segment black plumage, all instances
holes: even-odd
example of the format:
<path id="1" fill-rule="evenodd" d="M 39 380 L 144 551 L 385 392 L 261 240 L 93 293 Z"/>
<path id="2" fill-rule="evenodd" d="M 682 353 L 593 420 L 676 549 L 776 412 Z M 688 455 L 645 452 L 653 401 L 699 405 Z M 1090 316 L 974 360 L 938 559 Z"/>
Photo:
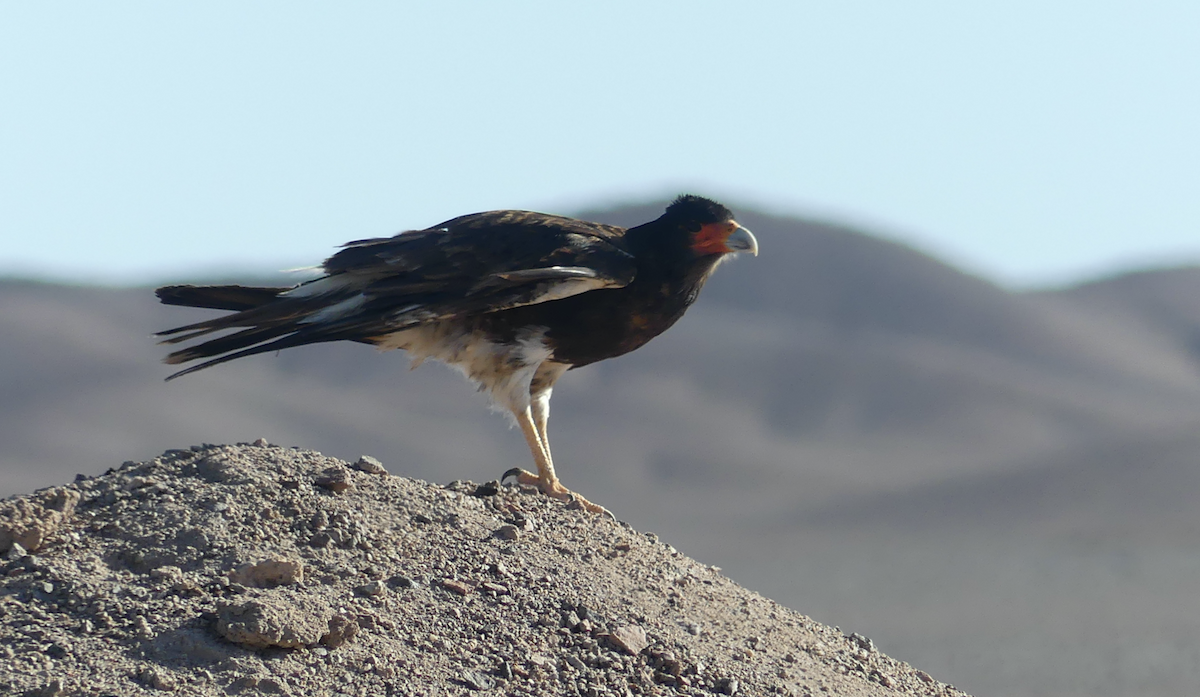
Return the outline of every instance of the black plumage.
<path id="1" fill-rule="evenodd" d="M 226 315 L 161 332 L 163 343 L 176 344 L 224 331 L 230 332 L 169 354 L 167 364 L 200 362 L 171 376 L 176 377 L 237 358 L 308 344 L 345 340 L 407 350 L 416 362 L 433 357 L 459 369 L 513 415 L 525 435 L 538 468 L 538 475 L 517 470 L 518 479 L 557 497 L 574 497 L 556 478 L 545 431 L 552 384 L 567 370 L 633 351 L 672 325 L 695 299 L 708 276 L 728 253 L 757 252 L 757 242 L 721 204 L 697 196 L 680 196 L 657 220 L 629 229 L 529 211 L 493 211 L 459 217 L 427 229 L 352 242 L 324 262 L 322 277 L 292 287 L 168 286 L 155 291 L 162 303 L 233 311 Z M 589 510 L 603 509 L 580 498 Z"/>

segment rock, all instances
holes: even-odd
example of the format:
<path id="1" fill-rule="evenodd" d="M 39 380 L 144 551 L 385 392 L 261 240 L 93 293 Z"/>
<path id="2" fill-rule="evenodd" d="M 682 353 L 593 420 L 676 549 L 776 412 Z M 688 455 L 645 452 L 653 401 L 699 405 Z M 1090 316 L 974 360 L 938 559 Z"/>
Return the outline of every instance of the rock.
<path id="1" fill-rule="evenodd" d="M 468 582 L 455 579 L 442 579 L 441 586 L 459 595 L 465 596 L 473 592 L 475 586 Z"/>
<path id="2" fill-rule="evenodd" d="M 495 685 L 495 680 L 489 676 L 481 672 L 468 670 L 461 673 L 461 682 L 470 689 L 478 691 L 487 690 L 491 690 Z"/>
<path id="3" fill-rule="evenodd" d="M 499 481 L 493 480 L 479 485 L 471 494 L 480 498 L 495 496 L 500 492 L 500 485 Z"/>
<path id="4" fill-rule="evenodd" d="M 612 630 L 609 636 L 610 640 L 629 655 L 637 655 L 650 645 L 643 627 L 633 625 L 624 625 Z"/>
<path id="5" fill-rule="evenodd" d="M 63 487 L 45 491 L 30 497 L 0 502 L 0 553 L 6 553 L 16 545 L 29 552 L 38 552 L 72 514 L 80 498 L 79 491 Z"/>
<path id="6" fill-rule="evenodd" d="M 328 622 L 328 630 L 320 639 L 320 643 L 330 648 L 339 648 L 356 636 L 359 630 L 359 625 L 351 618 L 339 614 L 332 617 Z"/>
<path id="7" fill-rule="evenodd" d="M 140 673 L 139 677 L 142 682 L 151 688 L 162 691 L 173 691 L 178 687 L 178 683 L 170 674 L 163 670 L 155 668 L 147 668 Z"/>
<path id="8" fill-rule="evenodd" d="M 362 585 L 358 586 L 354 589 L 358 594 L 370 597 L 376 597 L 382 595 L 386 592 L 387 586 L 384 582 L 378 580 Z"/>
<path id="9" fill-rule="evenodd" d="M 379 460 L 373 457 L 364 455 L 359 458 L 352 466 L 354 469 L 371 474 L 382 475 L 388 474 L 388 470 L 384 466 Z"/>
<path id="10" fill-rule="evenodd" d="M 252 600 L 236 604 L 222 603 L 218 606 L 216 630 L 221 636 L 234 643 L 251 648 L 297 648 L 318 644 L 329 630 L 330 613 L 327 608 L 280 602 L 268 602 L 260 600 Z"/>
<path id="11" fill-rule="evenodd" d="M 506 524 L 501 526 L 493 533 L 496 538 L 508 540 L 515 540 L 519 537 L 520 533 L 516 526 L 510 524 Z"/>
<path id="12" fill-rule="evenodd" d="M 257 563 L 244 565 L 228 574 L 230 581 L 247 586 L 262 588 L 270 588 L 282 585 L 302 583 L 304 579 L 304 568 L 302 562 L 283 559 L 269 559 Z"/>
<path id="13" fill-rule="evenodd" d="M 53 678 L 40 688 L 30 692 L 30 697 L 60 697 L 66 693 L 66 687 L 64 681 L 60 678 Z"/>
<path id="14" fill-rule="evenodd" d="M 334 493 L 341 493 L 353 487 L 349 471 L 344 467 L 334 467 L 326 470 L 319 476 L 315 480 L 315 484 Z"/>

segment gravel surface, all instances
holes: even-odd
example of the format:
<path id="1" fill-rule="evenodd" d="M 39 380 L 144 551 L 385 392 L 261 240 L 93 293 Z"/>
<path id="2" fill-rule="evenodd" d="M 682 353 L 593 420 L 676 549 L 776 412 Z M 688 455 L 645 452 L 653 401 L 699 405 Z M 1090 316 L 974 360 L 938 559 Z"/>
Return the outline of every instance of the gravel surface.
<path id="1" fill-rule="evenodd" d="M 386 464 L 367 456 L 353 464 L 310 452 L 258 443 L 233 446 L 206 446 L 168 452 L 151 461 L 127 464 L 98 477 L 0 502 L 0 693 L 18 695 L 248 694 L 341 695 L 961 695 L 956 689 L 878 652 L 869 639 L 832 629 L 747 590 L 647 533 L 514 486 L 460 482 L 440 486 L 387 474 Z"/>

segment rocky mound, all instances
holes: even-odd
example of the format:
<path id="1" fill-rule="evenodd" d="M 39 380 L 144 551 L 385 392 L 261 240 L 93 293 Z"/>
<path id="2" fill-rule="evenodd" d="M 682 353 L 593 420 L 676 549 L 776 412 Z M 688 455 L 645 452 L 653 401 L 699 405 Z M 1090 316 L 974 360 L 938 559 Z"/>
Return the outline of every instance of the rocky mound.
<path id="1" fill-rule="evenodd" d="M 391 475 L 371 457 L 352 464 L 310 452 L 259 443 L 182 449 L 0 505 L 0 693 L 19 695 L 129 695 L 171 690 L 183 694 L 384 695 L 470 694 L 543 695 L 958 695 L 959 691 L 876 651 L 869 639 L 828 628 L 737 585 L 647 534 L 516 487 L 455 482 L 443 487 Z"/>

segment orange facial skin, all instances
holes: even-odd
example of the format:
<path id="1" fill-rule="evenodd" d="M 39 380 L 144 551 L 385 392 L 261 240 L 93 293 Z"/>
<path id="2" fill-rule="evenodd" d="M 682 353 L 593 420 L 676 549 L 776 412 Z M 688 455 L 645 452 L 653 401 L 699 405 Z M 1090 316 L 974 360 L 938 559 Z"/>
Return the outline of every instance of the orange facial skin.
<path id="1" fill-rule="evenodd" d="M 726 245 L 726 241 L 740 226 L 733 221 L 706 224 L 694 235 L 691 247 L 700 255 L 719 254 L 729 253 L 733 251 Z"/>

